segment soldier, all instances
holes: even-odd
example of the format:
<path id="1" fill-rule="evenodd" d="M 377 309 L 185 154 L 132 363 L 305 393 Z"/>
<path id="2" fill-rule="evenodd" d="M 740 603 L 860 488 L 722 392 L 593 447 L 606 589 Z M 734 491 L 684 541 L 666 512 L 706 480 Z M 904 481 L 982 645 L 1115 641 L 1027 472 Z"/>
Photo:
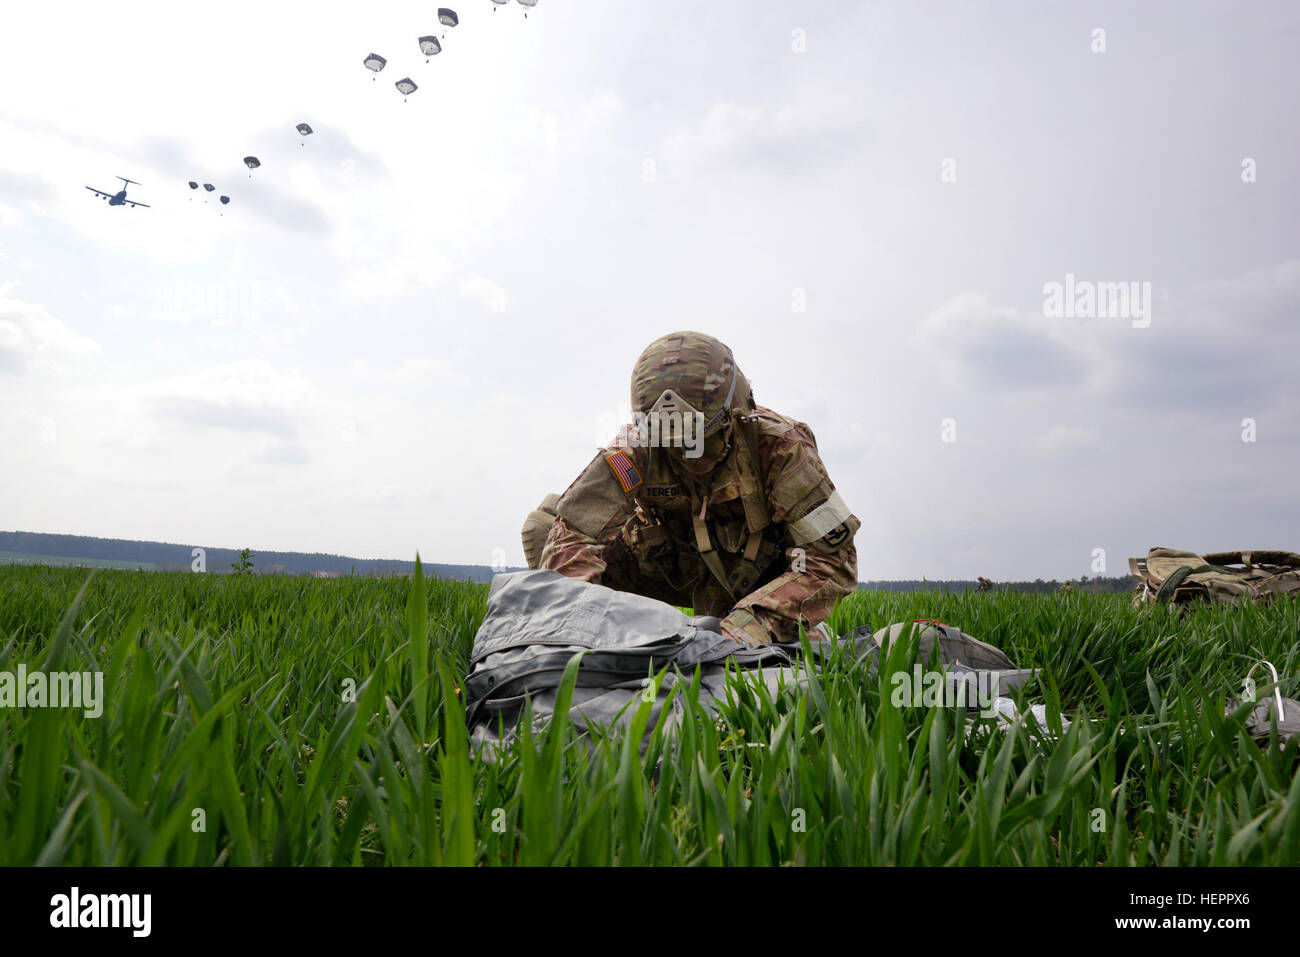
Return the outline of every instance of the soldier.
<path id="1" fill-rule="evenodd" d="M 659 338 L 644 351 L 633 369 L 631 391 L 635 423 L 622 429 L 611 446 L 602 450 L 558 500 L 552 494 L 527 519 L 522 534 L 529 566 L 553 569 L 564 575 L 655 598 L 721 619 L 721 632 L 747 645 L 797 641 L 800 624 L 809 632 L 828 617 L 837 599 L 857 588 L 857 564 L 853 538 L 860 525 L 829 480 L 809 426 L 755 404 L 748 382 L 725 344 L 700 332 L 678 332 Z"/>

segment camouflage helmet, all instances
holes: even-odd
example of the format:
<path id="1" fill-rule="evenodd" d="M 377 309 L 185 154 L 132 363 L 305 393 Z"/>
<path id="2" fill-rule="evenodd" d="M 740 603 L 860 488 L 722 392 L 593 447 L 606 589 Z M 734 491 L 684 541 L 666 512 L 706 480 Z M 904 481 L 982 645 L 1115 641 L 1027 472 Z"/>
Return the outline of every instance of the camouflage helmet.
<path id="1" fill-rule="evenodd" d="M 717 339 L 699 332 L 683 331 L 663 336 L 651 343 L 636 361 L 631 380 L 631 402 L 633 410 L 647 415 L 657 408 L 685 406 L 688 411 L 697 411 L 704 416 L 703 436 L 714 435 L 730 421 L 730 412 L 749 412 L 755 408 L 750 385 L 736 363 L 730 349 Z"/>

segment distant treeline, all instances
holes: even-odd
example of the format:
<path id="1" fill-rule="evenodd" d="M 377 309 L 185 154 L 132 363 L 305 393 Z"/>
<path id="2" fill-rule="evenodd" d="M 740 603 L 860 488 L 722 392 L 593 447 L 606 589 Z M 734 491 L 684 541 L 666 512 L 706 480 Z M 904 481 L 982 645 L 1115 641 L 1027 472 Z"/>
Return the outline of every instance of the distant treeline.
<path id="1" fill-rule="evenodd" d="M 230 573 L 240 554 L 238 549 L 211 547 L 199 543 L 181 544 L 27 532 L 0 532 L 0 552 L 13 552 L 33 556 L 137 562 L 144 567 L 164 571 L 191 571 L 194 547 L 204 547 L 207 573 Z M 252 551 L 253 573 L 281 573 L 295 575 L 309 575 L 319 572 L 371 576 L 408 575 L 414 572 L 414 561 L 374 559 L 369 560 L 331 554 L 265 551 Z M 489 565 L 461 565 L 422 562 L 425 574 L 437 578 L 488 582 L 494 571 Z"/>
<path id="2" fill-rule="evenodd" d="M 160 571 L 191 571 L 194 547 L 204 547 L 207 573 L 232 573 L 232 565 L 239 560 L 239 550 L 192 544 L 178 544 L 69 535 L 9 531 L 0 533 L 0 552 L 12 552 L 34 557 L 129 562 Z M 298 575 L 327 574 L 371 576 L 405 576 L 414 572 L 414 561 L 354 558 L 332 554 L 265 551 L 252 553 L 253 573 Z M 859 589 L 905 592 L 928 590 L 959 592 L 978 589 L 978 580 L 896 580 L 859 583 Z M 488 565 L 422 563 L 426 575 L 444 579 L 490 582 L 495 571 Z M 1100 593 L 1132 592 L 1137 580 L 1130 576 L 1113 578 L 1085 576 L 1071 583 L 1076 590 Z M 994 590 L 1028 593 L 1059 592 L 1062 582 L 1038 580 L 994 583 Z"/>
<path id="3" fill-rule="evenodd" d="M 979 582 L 964 580 L 896 580 L 859 583 L 859 589 L 904 592 L 927 590 L 954 592 L 978 590 Z M 1138 581 L 1133 576 L 1111 577 L 1092 577 L 1082 576 L 1069 582 L 1073 590 L 1094 593 L 1125 593 L 1133 591 Z M 1064 583 L 1060 581 L 1037 579 L 1033 581 L 993 582 L 993 590 L 1026 593 L 1051 593 L 1060 591 Z"/>

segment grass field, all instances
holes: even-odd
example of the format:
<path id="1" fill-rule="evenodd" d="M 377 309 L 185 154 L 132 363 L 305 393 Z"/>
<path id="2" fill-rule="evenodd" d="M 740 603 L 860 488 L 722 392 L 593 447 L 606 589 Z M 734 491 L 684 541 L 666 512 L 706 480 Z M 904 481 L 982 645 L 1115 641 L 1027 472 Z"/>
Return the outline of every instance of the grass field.
<path id="1" fill-rule="evenodd" d="M 1126 596 L 859 592 L 836 610 L 836 631 L 918 617 L 937 617 L 1005 650 L 1019 666 L 1045 669 L 1030 697 L 1075 719 L 1064 736 L 1013 729 L 966 737 L 953 710 L 894 707 L 887 674 L 913 664 L 905 647 L 875 676 L 837 655 L 818 682 L 774 699 L 736 680 L 736 697 L 720 717 L 689 706 L 680 733 L 656 736 L 644 761 L 629 734 L 575 747 L 562 720 L 537 737 L 525 735 L 499 763 L 471 762 L 458 690 L 487 594 L 486 585 L 403 579 L 313 579 L 14 566 L 0 567 L 0 669 L 101 670 L 106 700 L 100 718 L 65 709 L 0 708 L 0 864 L 721 864 L 1296 864 L 1300 857 L 1299 741 L 1260 749 L 1241 733 L 1241 717 L 1223 717 L 1225 695 L 1237 696 L 1252 659 L 1267 657 L 1284 677 L 1283 693 L 1294 695 L 1300 645 L 1296 601 L 1265 609 L 1203 609 L 1181 621 L 1160 608 L 1131 609 Z"/>

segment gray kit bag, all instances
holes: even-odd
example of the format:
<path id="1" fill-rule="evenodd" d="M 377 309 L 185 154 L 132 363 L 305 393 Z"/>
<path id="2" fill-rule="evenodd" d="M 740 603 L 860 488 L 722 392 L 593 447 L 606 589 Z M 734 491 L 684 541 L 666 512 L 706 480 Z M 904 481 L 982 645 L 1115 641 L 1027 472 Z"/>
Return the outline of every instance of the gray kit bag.
<path id="1" fill-rule="evenodd" d="M 797 678 L 793 664 L 800 649 L 774 645 L 751 649 L 721 634 L 717 618 L 691 617 L 661 601 L 568 578 L 548 569 L 495 575 L 489 594 L 487 613 L 473 643 L 470 674 L 465 679 L 467 714 L 472 744 L 480 751 L 485 744 L 511 741 L 527 696 L 536 721 L 550 717 L 564 670 L 573 655 L 583 651 L 569 717 L 580 732 L 595 724 L 607 727 L 629 724 L 635 709 L 629 706 L 645 691 L 651 675 L 673 663 L 687 677 L 701 666 L 701 702 L 710 702 L 724 691 L 726 662 L 749 669 L 765 664 L 764 678 L 772 688 Z M 662 707 L 678 677 L 671 670 L 664 675 L 651 714 L 646 735 L 660 722 Z M 674 696 L 669 725 L 679 722 L 682 703 Z"/>
<path id="2" fill-rule="evenodd" d="M 527 698 L 537 724 L 552 716 L 563 671 L 574 654 L 582 652 L 569 718 L 580 733 L 593 726 L 620 727 L 629 724 L 652 675 L 673 664 L 663 677 L 641 745 L 643 753 L 656 726 L 664 719 L 668 730 L 680 723 L 684 702 L 674 695 L 667 715 L 663 713 L 670 691 L 680 679 L 690 681 L 698 665 L 700 672 L 700 703 L 711 707 L 725 699 L 727 667 L 760 671 L 761 680 L 772 693 L 806 683 L 808 669 L 819 670 L 831 642 L 810 640 L 812 659 L 805 662 L 799 645 L 773 644 L 752 649 L 721 634 L 718 618 L 690 617 L 665 602 L 568 578 L 548 569 L 495 575 L 489 594 L 487 612 L 472 645 L 471 670 L 464 683 L 471 745 L 481 756 L 490 757 L 494 746 L 512 741 Z M 1031 671 L 1017 671 L 1004 654 L 948 625 L 919 625 L 920 660 L 928 660 L 936 641 L 940 660 L 965 678 L 983 672 L 1002 695 L 1031 676 Z M 871 656 L 869 673 L 873 673 L 882 642 L 887 646 L 905 626 L 898 624 L 873 635 L 866 626 L 838 640 L 855 657 Z"/>

